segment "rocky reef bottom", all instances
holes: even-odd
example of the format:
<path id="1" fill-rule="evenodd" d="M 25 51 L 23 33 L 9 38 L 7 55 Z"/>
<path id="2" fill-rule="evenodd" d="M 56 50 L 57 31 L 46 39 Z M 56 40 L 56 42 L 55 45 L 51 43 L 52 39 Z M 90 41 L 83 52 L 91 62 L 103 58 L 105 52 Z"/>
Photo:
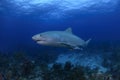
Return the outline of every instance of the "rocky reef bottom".
<path id="1" fill-rule="evenodd" d="M 0 53 L 0 80 L 120 80 L 120 53 L 119 51 L 115 51 L 113 52 L 102 52 L 96 53 L 86 52 L 63 54 L 58 55 L 60 56 L 55 56 L 51 54 L 41 54 L 33 56 L 26 55 L 25 53 L 21 52 L 16 52 L 12 54 L 8 53 L 9 54 Z"/>

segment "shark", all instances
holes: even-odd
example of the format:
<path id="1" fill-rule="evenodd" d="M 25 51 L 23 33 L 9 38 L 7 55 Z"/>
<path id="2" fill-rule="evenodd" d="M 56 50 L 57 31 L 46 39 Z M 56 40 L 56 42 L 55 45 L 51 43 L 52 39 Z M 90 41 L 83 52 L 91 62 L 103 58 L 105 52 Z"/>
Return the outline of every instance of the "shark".
<path id="1" fill-rule="evenodd" d="M 60 47 L 64 47 L 74 50 L 78 49 L 76 50 L 81 50 L 88 45 L 88 43 L 92 40 L 90 39 L 89 39 L 86 41 L 75 35 L 73 33 L 71 28 L 67 28 L 66 30 L 62 31 L 48 31 L 37 34 L 33 36 L 32 35 L 32 39 L 36 42 L 37 42 L 37 44 L 48 46 Z"/>

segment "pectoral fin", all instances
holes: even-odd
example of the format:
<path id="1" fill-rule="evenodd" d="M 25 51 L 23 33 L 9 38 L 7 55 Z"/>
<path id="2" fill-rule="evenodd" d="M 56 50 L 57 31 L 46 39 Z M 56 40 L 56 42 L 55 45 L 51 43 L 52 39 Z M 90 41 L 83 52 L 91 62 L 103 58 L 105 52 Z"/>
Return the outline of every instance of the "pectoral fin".
<path id="1" fill-rule="evenodd" d="M 71 48 L 72 46 L 66 43 L 60 43 L 61 46 L 67 47 Z"/>
<path id="2" fill-rule="evenodd" d="M 75 50 L 83 50 L 83 48 L 78 47 L 74 47 Z"/>
<path id="3" fill-rule="evenodd" d="M 60 43 L 61 46 L 67 47 L 71 50 L 83 50 L 83 49 L 77 46 L 72 45 L 70 44 L 64 43 Z"/>

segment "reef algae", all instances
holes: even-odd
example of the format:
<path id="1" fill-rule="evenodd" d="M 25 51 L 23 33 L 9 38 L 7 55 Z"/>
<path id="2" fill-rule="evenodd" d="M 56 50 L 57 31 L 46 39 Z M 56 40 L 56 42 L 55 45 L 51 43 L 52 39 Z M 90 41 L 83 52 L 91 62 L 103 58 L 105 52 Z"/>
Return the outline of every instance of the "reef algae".
<path id="1" fill-rule="evenodd" d="M 104 66 L 103 63 L 105 64 L 109 64 L 103 60 L 102 54 L 98 56 L 98 54 L 93 56 L 93 54 L 86 54 L 91 52 L 79 53 L 75 53 L 67 54 L 69 53 L 64 54 L 60 54 L 60 56 L 52 62 L 52 65 L 50 65 L 50 62 L 42 60 L 37 56 L 32 57 L 34 56 L 27 55 L 23 52 L 15 52 L 15 54 L 11 54 L 9 57 L 9 54 L 4 54 L 0 53 L 0 62 L 3 61 L 0 67 L 0 79 L 3 80 L 120 80 L 119 73 L 120 75 L 119 60 L 118 56 L 119 58 L 119 51 L 111 52 L 111 57 L 107 55 L 103 57 L 105 57 L 106 57 L 106 60 L 110 60 L 110 61 L 109 65 L 112 65 L 110 66 Z M 44 55 L 44 57 L 48 58 L 48 55 Z M 39 63 L 38 60 L 38 58 L 39 59 Z M 112 56 L 112 60 L 111 58 Z"/>
<path id="2" fill-rule="evenodd" d="M 78 65 L 86 67 L 90 67 L 88 68 L 93 69 L 99 68 L 97 69 L 101 72 L 106 72 L 107 70 L 108 69 L 102 66 L 103 61 L 102 56 L 98 54 L 96 55 L 94 54 L 93 56 L 93 53 L 85 53 L 79 52 L 81 53 L 75 53 L 67 54 L 63 54 L 59 55 L 58 60 L 57 58 L 56 62 L 59 63 L 65 64 L 65 62 L 69 61 L 74 65 Z"/>

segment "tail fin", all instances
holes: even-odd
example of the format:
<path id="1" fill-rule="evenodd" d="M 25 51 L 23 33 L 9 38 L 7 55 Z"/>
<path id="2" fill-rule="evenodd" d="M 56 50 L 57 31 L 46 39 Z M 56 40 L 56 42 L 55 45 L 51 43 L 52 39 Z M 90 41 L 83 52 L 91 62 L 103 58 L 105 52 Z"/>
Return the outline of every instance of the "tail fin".
<path id="1" fill-rule="evenodd" d="M 88 39 L 85 43 L 86 47 L 88 44 L 91 40 L 92 39 Z"/>

